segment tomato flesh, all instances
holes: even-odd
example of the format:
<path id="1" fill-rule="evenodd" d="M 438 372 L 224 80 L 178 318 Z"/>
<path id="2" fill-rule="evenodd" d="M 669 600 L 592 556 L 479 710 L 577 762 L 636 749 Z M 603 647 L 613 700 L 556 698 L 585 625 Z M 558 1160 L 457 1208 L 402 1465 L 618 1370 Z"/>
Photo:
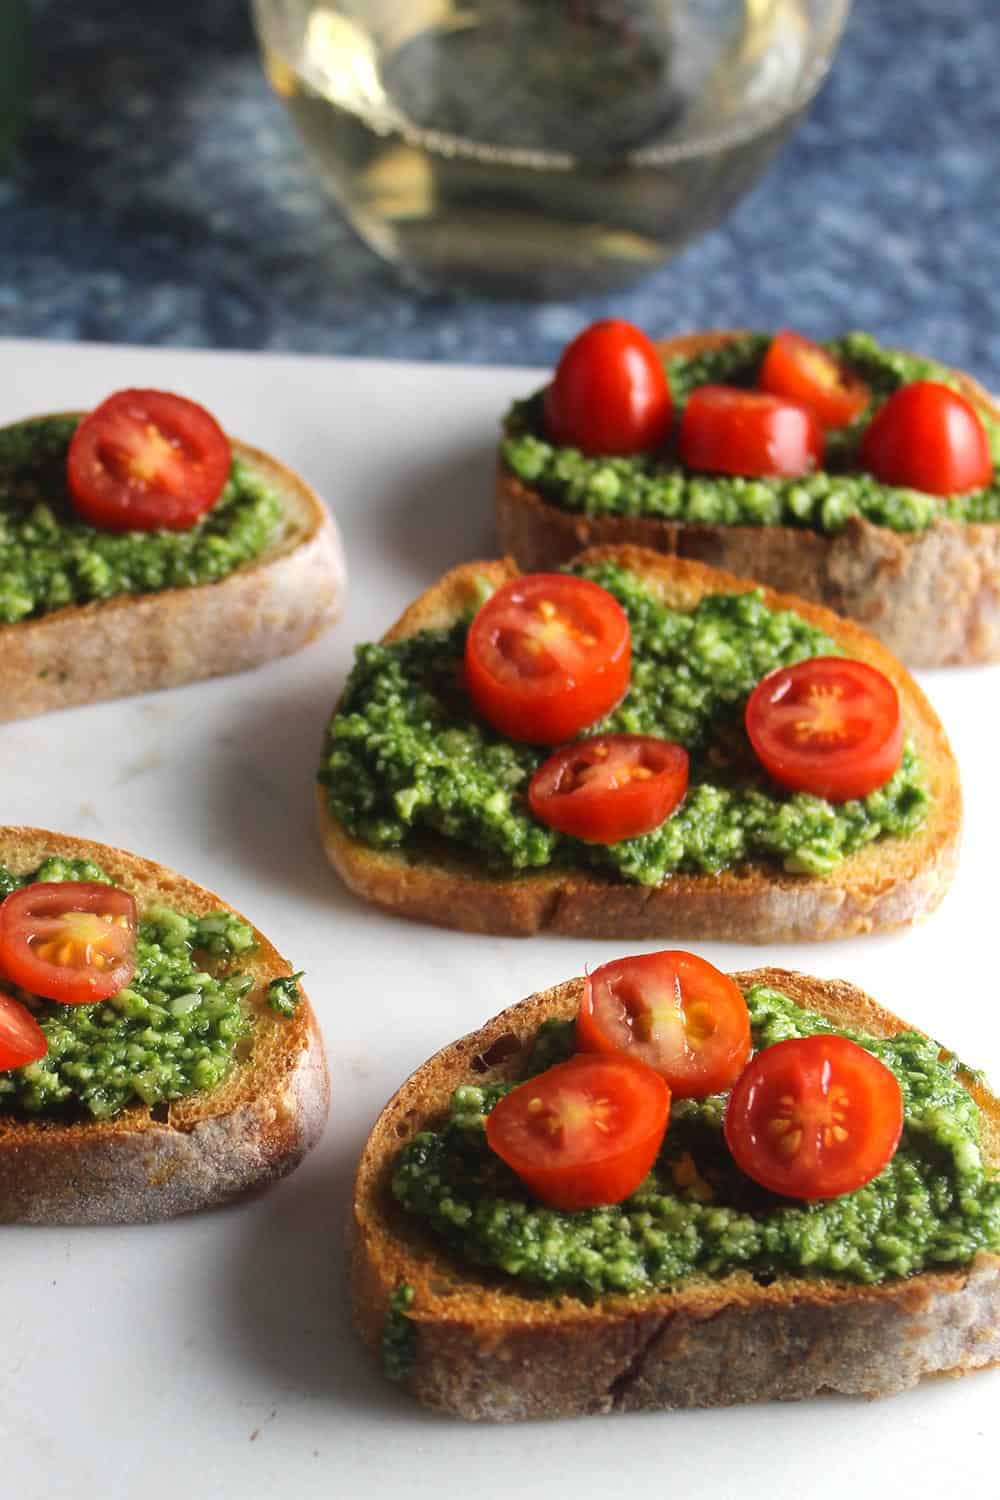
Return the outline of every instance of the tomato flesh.
<path id="1" fill-rule="evenodd" d="M 892 1071 L 865 1049 L 843 1036 L 817 1036 L 780 1042 L 762 1050 L 751 1060 L 731 1092 L 724 1121 L 725 1138 L 736 1163 L 747 1176 L 775 1193 L 808 1200 L 832 1198 L 858 1189 L 881 1172 L 896 1151 L 903 1124 L 903 1105 L 899 1083 Z"/>
<path id="2" fill-rule="evenodd" d="M 565 348 L 542 401 L 546 435 L 556 444 L 576 447 L 590 455 L 628 454 L 658 447 L 664 442 L 672 422 L 672 403 L 667 379 L 653 342 L 640 330 L 624 320 L 603 320 L 588 327 Z"/>
<path id="3" fill-rule="evenodd" d="M 687 790 L 689 759 L 686 749 L 674 743 L 651 736 L 617 734 L 591 737 L 562 748 L 543 763 L 529 782 L 528 799 L 532 812 L 542 823 L 587 842 L 609 844 L 646 833 L 660 826 L 681 802 Z"/>
<path id="4" fill-rule="evenodd" d="M 889 780 L 900 764 L 903 747 L 903 725 L 897 689 L 883 673 L 865 663 L 848 658 L 816 657 L 768 673 L 750 694 L 745 711 L 746 730 L 756 756 L 775 781 L 790 790 L 808 792 L 836 803 L 866 796 Z"/>
<path id="5" fill-rule="evenodd" d="M 783 476 L 792 477 L 808 473 L 823 463 L 824 432 L 813 413 L 805 406 L 767 392 L 710 384 L 693 388 L 682 415 L 679 439 L 679 454 L 683 464 L 692 469 L 751 477 Z"/>
<path id="6" fill-rule="evenodd" d="M 129 982 L 135 971 L 137 916 L 134 898 L 125 890 L 98 882 L 36 882 L 13 891 L 0 906 L 0 972 L 11 982 L 36 995 L 67 1004 L 95 1003 L 117 993 Z"/>
<path id="7" fill-rule="evenodd" d="M 468 632 L 465 651 L 465 683 L 475 708 L 492 726 L 510 738 L 533 743 L 558 745 L 608 713 L 627 692 L 631 662 L 631 637 L 627 615 L 610 593 L 591 581 L 558 574 L 528 574 L 515 579 L 498 589 L 476 614 Z"/>
<path id="8" fill-rule="evenodd" d="M 936 495 L 958 494 L 987 485 L 993 476 L 993 463 L 986 431 L 973 403 L 961 394 L 935 381 L 917 381 L 901 387 L 879 408 L 863 437 L 860 450 L 861 463 L 884 484 L 912 487 Z"/>
<path id="9" fill-rule="evenodd" d="M 26 1006 L 5 992 L 0 991 L 0 1072 L 22 1066 L 45 1056 L 47 1052 L 47 1040 L 43 1031 Z"/>
<path id="10" fill-rule="evenodd" d="M 521 1179 L 535 1197 L 558 1209 L 577 1210 L 621 1202 L 637 1188 L 653 1165 L 667 1127 L 671 1092 L 660 1074 L 629 1056 L 580 1055 L 554 1066 L 505 1095 L 485 1119 L 488 1145 Z"/>
<path id="11" fill-rule="evenodd" d="M 824 428 L 846 425 L 864 411 L 871 397 L 869 387 L 815 342 L 792 330 L 780 330 L 772 339 L 758 373 L 757 382 L 760 389 L 802 404 L 810 409 Z"/>
<path id="12" fill-rule="evenodd" d="M 576 1026 L 576 1044 L 582 1052 L 621 1053 L 641 1059 L 664 1077 L 674 1098 L 700 1098 L 727 1089 L 740 1074 L 751 1051 L 750 1019 L 743 993 L 732 979 L 699 956 L 677 949 L 613 960 L 588 974 Z"/>
<path id="13" fill-rule="evenodd" d="M 80 516 L 94 526 L 112 531 L 190 528 L 218 499 L 230 474 L 231 444 L 211 414 L 194 402 L 167 392 L 130 388 L 113 394 L 81 421 L 72 437 L 67 458 L 67 481 L 73 506 Z"/>

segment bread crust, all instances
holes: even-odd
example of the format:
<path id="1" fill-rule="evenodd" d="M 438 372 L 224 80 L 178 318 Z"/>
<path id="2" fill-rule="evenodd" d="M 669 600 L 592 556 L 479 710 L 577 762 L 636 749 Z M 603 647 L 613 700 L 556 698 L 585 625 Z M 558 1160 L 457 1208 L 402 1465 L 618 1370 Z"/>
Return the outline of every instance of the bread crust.
<path id="1" fill-rule="evenodd" d="M 305 992 L 292 1018 L 279 1017 L 265 1002 L 268 981 L 291 974 L 291 966 L 255 926 L 257 947 L 240 966 L 253 975 L 254 987 L 243 1002 L 254 1022 L 249 1049 L 218 1088 L 171 1103 L 164 1110 L 132 1105 L 111 1121 L 32 1119 L 0 1111 L 0 1224 L 94 1224 L 150 1222 L 220 1204 L 289 1173 L 321 1137 L 330 1104 L 325 1050 L 315 1015 Z M 93 860 L 135 895 L 140 911 L 156 901 L 195 915 L 232 908 L 212 892 L 161 864 L 94 841 L 28 827 L 0 827 L 0 862 L 17 873 L 28 873 L 46 856 Z"/>
<path id="2" fill-rule="evenodd" d="M 378 850 L 359 842 L 331 815 L 323 787 L 317 797 L 321 835 L 328 858 L 354 892 L 395 914 L 466 931 L 525 937 L 541 932 L 625 940 L 662 937 L 762 942 L 817 940 L 892 929 L 922 917 L 938 904 L 955 874 L 960 837 L 961 801 L 957 767 L 941 723 L 911 675 L 880 643 L 856 625 L 818 606 L 765 588 L 764 599 L 771 608 L 791 609 L 836 639 L 844 651 L 879 668 L 893 681 L 901 698 L 906 728 L 921 752 L 932 800 L 927 826 L 911 839 L 882 839 L 845 860 L 826 877 L 807 877 L 748 863 L 714 875 L 673 875 L 653 888 L 582 872 L 524 872 L 501 877 L 482 870 L 473 859 L 436 847 Z M 748 591 L 758 585 L 697 563 L 634 547 L 593 548 L 583 555 L 586 561 L 613 560 L 638 573 L 667 604 L 687 609 L 712 591 Z M 411 606 L 384 638 L 388 641 L 450 622 L 479 597 L 482 581 L 497 587 L 519 571 L 509 560 L 464 564 L 447 574 Z"/>
<path id="3" fill-rule="evenodd" d="M 832 536 L 797 527 L 687 524 L 649 518 L 603 515 L 588 517 L 561 509 L 520 481 L 500 460 L 496 483 L 496 514 L 501 550 L 512 555 L 526 572 L 556 567 L 590 545 L 634 543 L 720 567 L 811 600 L 861 623 L 911 667 L 971 664 L 1000 660 L 1000 525 L 988 523 L 959 524 L 943 518 L 921 533 L 905 534 L 855 516 Z M 657 346 L 664 361 L 704 351 L 741 336 L 740 331 L 715 331 L 663 339 Z M 956 370 L 964 394 L 999 420 L 1000 405 L 977 381 Z"/>
<path id="4" fill-rule="evenodd" d="M 550 1296 L 527 1293 L 513 1279 L 463 1267 L 392 1200 L 390 1185 L 393 1163 L 408 1138 L 444 1118 L 451 1089 L 471 1077 L 482 1083 L 516 1078 L 524 1051 L 543 1019 L 575 1014 L 584 980 L 576 979 L 529 997 L 437 1054 L 414 1073 L 382 1111 L 361 1156 L 355 1182 L 349 1253 L 355 1326 L 372 1353 L 379 1354 L 390 1297 L 402 1282 L 415 1289 L 408 1317 L 415 1343 L 405 1388 L 435 1410 L 473 1420 L 503 1421 L 628 1410 L 716 1406 L 770 1399 L 798 1399 L 825 1391 L 868 1396 L 895 1394 L 936 1371 L 959 1374 L 1000 1361 L 1000 1255 L 981 1253 L 969 1265 L 869 1286 L 787 1275 L 765 1285 L 745 1271 L 687 1281 L 676 1291 L 641 1296 L 609 1295 L 589 1304 L 570 1294 Z M 769 967 L 734 974 L 741 987 L 770 984 L 837 1023 L 888 1036 L 906 1025 L 853 985 Z M 972 1078 L 963 1079 L 983 1112 L 985 1157 L 995 1166 L 1000 1160 L 1000 1103 Z"/>
<path id="5" fill-rule="evenodd" d="M 280 533 L 260 556 L 216 582 L 141 594 L 129 594 L 60 609 L 39 617 L 0 626 L 0 652 L 4 665 L 0 699 L 0 722 L 67 707 L 126 696 L 247 670 L 300 649 L 335 624 L 343 608 L 347 572 L 338 527 L 324 504 L 307 483 L 278 460 L 235 439 L 232 450 L 279 494 L 286 514 Z"/>

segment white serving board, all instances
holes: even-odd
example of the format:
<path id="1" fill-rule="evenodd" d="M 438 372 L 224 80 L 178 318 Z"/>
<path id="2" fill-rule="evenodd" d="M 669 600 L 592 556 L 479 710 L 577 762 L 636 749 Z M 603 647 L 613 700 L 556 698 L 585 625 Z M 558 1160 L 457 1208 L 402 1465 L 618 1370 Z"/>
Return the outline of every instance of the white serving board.
<path id="1" fill-rule="evenodd" d="M 398 1496 L 665 1497 L 705 1500 L 792 1495 L 818 1500 L 996 1492 L 996 1417 L 1000 1371 L 932 1383 L 881 1403 L 830 1398 L 798 1404 L 502 1426 L 471 1426 L 427 1414 L 384 1381 L 353 1338 L 346 1305 L 342 1250 L 352 1169 L 372 1119 L 403 1078 L 437 1048 L 526 994 L 617 955 L 622 945 L 564 939 L 511 940 L 461 935 L 397 921 L 357 903 L 327 867 L 314 827 L 313 778 L 326 717 L 343 684 L 355 642 L 376 637 L 445 566 L 494 551 L 490 493 L 497 418 L 509 399 L 538 383 L 522 370 L 0 341 L 0 421 L 92 404 L 126 384 L 171 388 L 206 403 L 230 431 L 272 451 L 301 472 L 328 501 L 343 530 L 351 583 L 348 611 L 333 633 L 298 656 L 243 676 L 0 726 L 0 821 L 38 824 L 127 847 L 181 869 L 250 915 L 305 974 L 329 1050 L 334 1098 L 326 1138 L 297 1174 L 252 1203 L 156 1227 L 0 1230 L 2 1494 L 21 1500 L 167 1500 Z M 769 961 L 851 979 L 1000 1079 L 1000 999 L 996 975 L 998 789 L 994 735 L 1000 668 L 921 674 L 960 755 L 968 814 L 960 876 L 938 913 L 906 934 L 769 950 L 705 942 L 699 949 L 723 968 Z"/>

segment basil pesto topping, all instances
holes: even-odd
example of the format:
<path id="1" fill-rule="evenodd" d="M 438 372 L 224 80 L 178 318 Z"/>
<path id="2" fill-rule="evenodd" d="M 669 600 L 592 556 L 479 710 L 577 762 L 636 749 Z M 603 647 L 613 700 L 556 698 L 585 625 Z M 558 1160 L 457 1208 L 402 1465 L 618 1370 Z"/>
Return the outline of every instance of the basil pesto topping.
<path id="1" fill-rule="evenodd" d="M 946 500 L 919 490 L 885 485 L 858 467 L 858 444 L 878 406 L 901 385 L 927 378 L 958 388 L 954 374 L 936 362 L 884 349 L 865 333 L 851 333 L 824 346 L 852 367 L 871 387 L 873 398 L 868 409 L 853 424 L 827 434 L 826 468 L 800 478 L 754 478 L 693 472 L 681 466 L 671 451 L 619 457 L 589 457 L 574 448 L 556 446 L 545 440 L 540 393 L 514 404 L 505 421 L 501 455 L 509 471 L 556 506 L 589 516 L 615 514 L 694 524 L 799 526 L 833 534 L 855 515 L 900 532 L 922 531 L 942 517 L 964 522 L 1000 522 L 1000 424 L 979 408 L 994 459 L 994 480 L 982 488 Z M 695 356 L 670 360 L 667 371 L 676 409 L 681 410 L 693 386 L 710 382 L 751 386 L 769 343 L 768 336 L 753 334 Z"/>
<path id="2" fill-rule="evenodd" d="M 741 722 L 747 695 L 767 671 L 809 656 L 839 653 L 833 641 L 792 612 L 767 609 L 758 592 L 705 597 L 692 612 L 672 611 L 654 599 L 638 577 L 611 563 L 576 570 L 610 590 L 627 612 L 632 633 L 632 676 L 628 694 L 616 711 L 587 731 L 655 734 L 684 744 L 691 756 L 690 789 L 680 809 L 653 832 L 609 846 L 583 843 L 535 821 L 526 805 L 526 786 L 548 750 L 508 741 L 475 717 L 461 684 L 460 670 L 468 621 L 385 645 L 361 646 L 339 710 L 329 726 L 319 776 L 334 816 L 358 838 L 373 847 L 398 847 L 420 837 L 444 837 L 497 870 L 518 871 L 557 865 L 592 868 L 624 880 L 654 885 L 676 871 L 713 873 L 744 860 L 764 860 L 793 873 L 826 874 L 844 858 L 880 836 L 911 836 L 925 821 L 927 797 L 916 752 L 907 744 L 901 765 L 889 782 L 866 798 L 837 804 L 806 793 L 788 794 L 769 782 L 749 747 Z"/>
<path id="3" fill-rule="evenodd" d="M 136 1101 L 150 1106 L 214 1088 L 226 1078 L 233 1064 L 238 1043 L 252 1028 L 241 1002 L 253 986 L 252 977 L 239 969 L 239 959 L 255 949 L 253 930 L 245 921 L 225 910 L 194 918 L 161 905 L 144 910 L 139 921 L 135 973 L 130 984 L 104 1002 L 74 1006 L 38 998 L 12 986 L 5 987 L 28 1006 L 49 1041 L 47 1056 L 16 1069 L 0 1071 L 0 1112 L 15 1111 L 30 1115 L 55 1114 L 108 1119 Z M 30 882 L 67 880 L 112 883 L 99 866 L 86 860 L 47 859 L 32 873 L 18 877 L 0 865 L 0 898 Z M 297 976 L 272 982 L 274 1009 L 290 1015 L 298 998 Z"/>
<path id="4" fill-rule="evenodd" d="M 118 533 L 101 530 L 76 517 L 69 500 L 65 481 L 66 454 L 77 420 L 71 417 L 45 417 L 0 429 L 0 624 L 43 615 L 58 608 L 128 593 L 150 592 L 211 582 L 222 578 L 263 552 L 281 524 L 282 508 L 280 498 L 247 464 L 234 456 L 230 477 L 218 501 L 193 527 L 183 531 L 133 531 Z"/>
<path id="5" fill-rule="evenodd" d="M 455 1091 L 448 1121 L 440 1130 L 421 1132 L 401 1151 L 392 1180 L 393 1194 L 406 1211 L 420 1218 L 458 1258 L 504 1272 L 534 1286 L 591 1296 L 609 1292 L 638 1293 L 668 1287 L 696 1274 L 717 1277 L 744 1267 L 765 1280 L 789 1271 L 873 1283 L 935 1267 L 966 1263 L 980 1250 L 1000 1250 L 1000 1179 L 982 1165 L 979 1109 L 960 1080 L 958 1061 L 921 1033 L 907 1030 L 885 1041 L 835 1026 L 772 988 L 759 986 L 746 993 L 755 1047 L 818 1033 L 844 1034 L 880 1058 L 898 1077 L 904 1100 L 904 1128 L 897 1154 L 868 1185 L 835 1199 L 803 1203 L 768 1193 L 738 1171 L 721 1134 L 726 1095 L 675 1102 L 658 1162 L 637 1191 L 621 1205 L 570 1213 L 539 1205 L 485 1143 L 484 1118 L 507 1089 L 466 1084 Z M 524 1076 L 530 1076 L 572 1052 L 573 1022 L 548 1022 Z"/>

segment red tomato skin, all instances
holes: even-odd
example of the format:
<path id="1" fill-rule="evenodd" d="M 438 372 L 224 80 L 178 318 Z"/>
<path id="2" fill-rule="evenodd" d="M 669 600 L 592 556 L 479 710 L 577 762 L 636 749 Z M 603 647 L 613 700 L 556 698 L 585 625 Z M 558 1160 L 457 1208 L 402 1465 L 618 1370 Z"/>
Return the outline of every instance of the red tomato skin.
<path id="1" fill-rule="evenodd" d="M 84 418 L 73 433 L 67 456 L 67 482 L 73 507 L 81 518 L 99 529 L 110 530 L 187 530 L 218 500 L 231 470 L 231 447 L 227 437 L 209 411 L 186 398 L 155 390 L 129 389 L 114 393 Z"/>
<path id="2" fill-rule="evenodd" d="M 779 330 L 772 339 L 757 376 L 757 385 L 762 390 L 807 406 L 824 428 L 845 426 L 866 409 L 871 397 L 869 387 L 815 342 L 792 330 Z"/>
<path id="3" fill-rule="evenodd" d="M 673 1098 L 702 1098 L 729 1088 L 741 1074 L 751 1051 L 750 1020 L 745 998 L 734 980 L 697 955 L 681 950 L 665 950 L 656 953 L 631 956 L 602 965 L 587 975 L 576 1025 L 576 1045 L 580 1051 L 635 1056 L 665 1077 Z M 617 1014 L 629 1010 L 637 995 L 648 1000 L 659 987 L 666 990 L 673 985 L 678 1009 L 683 1001 L 707 1003 L 717 1029 L 700 1050 L 688 1049 L 688 1054 L 664 1056 L 653 1043 L 639 1041 L 632 1024 L 641 1012 L 637 1005 L 635 1015 Z"/>
<path id="4" fill-rule="evenodd" d="M 881 483 L 915 488 L 930 494 L 948 496 L 979 488 L 992 481 L 993 465 L 986 431 L 973 403 L 960 393 L 935 381 L 917 381 L 901 387 L 881 405 L 862 437 L 860 461 Z"/>
<path id="5" fill-rule="evenodd" d="M 724 1137 L 735 1162 L 746 1175 L 772 1192 L 808 1201 L 827 1199 L 857 1190 L 879 1174 L 895 1153 L 904 1124 L 902 1096 L 897 1077 L 879 1059 L 849 1039 L 836 1035 L 818 1035 L 776 1043 L 755 1054 L 732 1090 L 724 1119 Z M 809 1106 L 821 1105 L 819 1116 L 805 1121 L 803 1149 L 786 1160 L 771 1145 L 767 1127 L 781 1111 L 781 1096 L 791 1097 L 808 1116 Z M 848 1141 L 841 1147 L 825 1145 L 819 1138 L 820 1120 L 829 1121 L 829 1108 L 838 1085 L 847 1089 L 850 1112 L 841 1118 L 850 1121 Z"/>
<path id="6" fill-rule="evenodd" d="M 134 897 L 122 888 L 94 882 L 65 882 L 37 882 L 15 889 L 0 905 L 0 973 L 14 984 L 34 994 L 65 1004 L 93 1004 L 117 993 L 129 983 L 135 971 L 137 915 Z M 49 961 L 35 951 L 34 940 L 48 922 L 57 922 L 64 913 L 108 913 L 121 920 L 122 932 L 114 962 L 103 970 L 91 965 L 79 968 Z"/>
<path id="7" fill-rule="evenodd" d="M 759 682 L 747 700 L 744 724 L 754 752 L 771 777 L 788 790 L 808 792 L 836 803 L 866 796 L 888 781 L 901 763 L 904 729 L 898 694 L 892 682 L 875 667 L 850 658 L 815 657 L 772 671 Z M 792 706 L 814 685 L 821 690 L 857 691 L 872 710 L 863 742 L 828 750 L 791 745 L 779 733 L 781 718 L 791 717 Z M 855 709 L 851 722 L 859 722 L 861 710 Z"/>
<path id="8" fill-rule="evenodd" d="M 593 582 L 560 574 L 525 574 L 496 590 L 475 615 L 466 638 L 464 664 L 466 688 L 477 712 L 498 731 L 513 740 L 541 744 L 559 744 L 570 739 L 614 708 L 627 692 L 631 666 L 631 635 L 627 614 L 609 592 Z M 557 639 L 554 648 L 564 657 L 550 656 L 551 671 L 533 677 L 521 671 L 511 659 L 510 637 L 522 638 L 525 619 L 532 624 L 538 605 L 555 603 L 573 626 L 565 642 Z M 592 646 L 578 645 L 573 639 L 572 630 L 595 636 Z"/>
<path id="9" fill-rule="evenodd" d="M 516 1172 L 532 1194 L 550 1207 L 570 1211 L 610 1205 L 627 1199 L 647 1175 L 657 1156 L 669 1120 L 670 1092 L 664 1080 L 645 1064 L 621 1055 L 613 1058 L 577 1055 L 518 1086 L 500 1100 L 485 1120 L 488 1146 Z M 614 1093 L 629 1111 L 627 1141 L 616 1140 L 614 1133 L 602 1138 L 591 1130 L 591 1140 L 598 1143 L 588 1158 L 578 1150 L 553 1163 L 551 1157 L 559 1152 L 524 1126 L 529 1099 L 557 1092 L 564 1087 L 573 1095 L 585 1091 Z"/>
<path id="10" fill-rule="evenodd" d="M 590 455 L 621 455 L 659 448 L 665 440 L 672 422 L 673 408 L 666 375 L 653 342 L 640 330 L 624 320 L 600 320 L 583 331 L 565 348 L 542 400 L 546 435 L 558 446 L 573 446 Z"/>
<path id="11" fill-rule="evenodd" d="M 44 1057 L 47 1052 L 47 1040 L 43 1031 L 26 1006 L 5 992 L 0 991 L 0 1072 L 20 1067 Z"/>
<path id="12" fill-rule="evenodd" d="M 807 474 L 822 464 L 825 444 L 823 430 L 813 413 L 807 407 L 766 392 L 706 383 L 693 389 L 682 414 L 679 439 L 679 457 L 688 468 L 748 477 L 792 477 Z"/>
<path id="13" fill-rule="evenodd" d="M 557 751 L 538 768 L 528 786 L 528 802 L 534 816 L 548 826 L 589 843 L 612 844 L 644 834 L 660 826 L 681 804 L 688 787 L 689 759 L 687 751 L 676 743 L 651 736 L 611 734 L 582 739 Z M 605 773 L 604 785 L 583 783 L 575 790 L 566 789 L 567 780 L 577 782 L 581 768 L 586 778 L 588 766 Z M 611 788 L 607 780 L 627 774 L 626 763 L 633 761 L 640 770 L 652 772 L 648 780 L 631 778 Z M 606 748 L 608 759 L 605 768 L 595 758 Z"/>

